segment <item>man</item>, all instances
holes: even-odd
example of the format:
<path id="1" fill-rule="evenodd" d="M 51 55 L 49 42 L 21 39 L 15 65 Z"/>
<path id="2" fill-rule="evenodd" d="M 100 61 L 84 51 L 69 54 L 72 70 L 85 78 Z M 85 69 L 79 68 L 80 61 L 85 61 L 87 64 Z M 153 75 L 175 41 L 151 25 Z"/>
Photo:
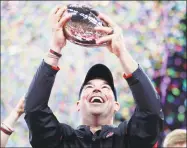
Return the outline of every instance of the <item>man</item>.
<path id="1" fill-rule="evenodd" d="M 135 112 L 128 123 L 123 122 L 117 127 L 113 127 L 113 115 L 119 110 L 119 106 L 111 72 L 106 66 L 99 64 L 94 65 L 88 72 L 80 91 L 79 100 L 77 103 L 78 110 L 81 114 L 82 125 L 75 129 L 64 123 L 59 123 L 48 106 L 48 101 L 55 78 L 56 74 L 59 71 L 58 62 L 61 56 L 61 52 L 66 44 L 66 38 L 64 37 L 63 28 L 64 24 L 71 18 L 71 15 L 63 15 L 67 8 L 63 8 L 58 5 L 51 13 L 49 19 L 52 27 L 53 33 L 50 50 L 38 69 L 31 84 L 26 97 L 26 101 L 25 110 L 26 114 L 25 119 L 30 131 L 30 143 L 35 148 L 54 148 L 58 147 L 67 148 L 120 148 L 131 147 L 135 148 L 139 147 L 146 148 L 151 148 L 155 144 L 161 130 L 163 118 L 159 97 L 152 85 L 150 80 L 139 65 L 133 59 L 125 47 L 122 32 L 119 27 L 106 16 L 103 14 L 99 14 L 100 19 L 101 19 L 107 23 L 109 27 L 99 27 L 94 29 L 97 31 L 102 31 L 108 33 L 108 35 L 97 40 L 98 45 L 104 42 L 109 42 L 107 47 L 111 53 L 115 54 L 119 59 L 122 65 L 124 72 L 124 77 L 127 81 L 132 92 L 137 105 Z"/>
<path id="2" fill-rule="evenodd" d="M 186 139 L 187 138 L 186 133 L 186 129 L 176 129 L 174 130 L 168 134 L 165 138 L 163 142 L 163 147 L 168 147 L 173 148 L 171 147 L 176 148 L 186 148 L 187 144 Z"/>
<path id="3" fill-rule="evenodd" d="M 15 124 L 20 117 L 24 112 L 24 97 L 22 97 L 19 101 L 16 106 L 11 112 L 8 116 L 1 124 L 1 140 L 0 147 L 5 147 L 11 134 L 13 133 L 11 132 L 14 132 L 13 128 Z"/>

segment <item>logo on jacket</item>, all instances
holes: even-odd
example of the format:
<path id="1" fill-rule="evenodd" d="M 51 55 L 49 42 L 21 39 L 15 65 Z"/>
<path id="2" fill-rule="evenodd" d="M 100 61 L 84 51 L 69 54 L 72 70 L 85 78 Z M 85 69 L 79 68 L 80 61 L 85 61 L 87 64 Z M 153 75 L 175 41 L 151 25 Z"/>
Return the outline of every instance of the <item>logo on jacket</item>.
<path id="1" fill-rule="evenodd" d="M 114 132 L 109 132 L 106 136 L 106 138 L 110 138 L 109 137 L 113 136 Z"/>

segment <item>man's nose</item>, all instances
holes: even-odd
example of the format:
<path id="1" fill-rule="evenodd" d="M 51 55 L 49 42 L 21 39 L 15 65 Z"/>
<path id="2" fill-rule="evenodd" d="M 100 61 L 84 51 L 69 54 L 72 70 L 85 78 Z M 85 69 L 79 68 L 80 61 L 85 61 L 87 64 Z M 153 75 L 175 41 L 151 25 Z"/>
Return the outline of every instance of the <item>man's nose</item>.
<path id="1" fill-rule="evenodd" d="M 101 92 L 101 90 L 97 88 L 96 88 L 92 91 L 95 93 Z"/>

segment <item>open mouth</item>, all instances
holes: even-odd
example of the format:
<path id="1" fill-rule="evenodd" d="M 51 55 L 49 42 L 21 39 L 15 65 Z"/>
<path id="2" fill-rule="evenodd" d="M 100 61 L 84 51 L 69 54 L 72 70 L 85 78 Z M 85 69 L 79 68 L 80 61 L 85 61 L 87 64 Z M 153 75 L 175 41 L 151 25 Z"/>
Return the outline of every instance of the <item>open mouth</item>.
<path id="1" fill-rule="evenodd" d="M 89 102 L 92 103 L 104 103 L 104 101 L 101 97 L 95 96 L 93 98 L 92 96 Z"/>

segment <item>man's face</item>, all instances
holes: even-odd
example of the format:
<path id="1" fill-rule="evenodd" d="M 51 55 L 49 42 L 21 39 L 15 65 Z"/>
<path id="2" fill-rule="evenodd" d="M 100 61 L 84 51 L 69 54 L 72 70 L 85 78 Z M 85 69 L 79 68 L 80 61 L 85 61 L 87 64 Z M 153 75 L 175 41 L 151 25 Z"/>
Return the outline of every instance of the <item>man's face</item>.
<path id="1" fill-rule="evenodd" d="M 80 98 L 81 99 L 77 102 L 78 108 L 78 110 L 81 112 L 82 116 L 97 115 L 104 116 L 102 117 L 111 116 L 111 117 L 113 116 L 115 112 L 119 110 L 119 105 L 115 100 L 115 98 L 113 92 L 111 88 L 105 80 L 99 79 L 92 79 L 94 80 L 90 80 L 86 85 L 84 85 Z"/>

